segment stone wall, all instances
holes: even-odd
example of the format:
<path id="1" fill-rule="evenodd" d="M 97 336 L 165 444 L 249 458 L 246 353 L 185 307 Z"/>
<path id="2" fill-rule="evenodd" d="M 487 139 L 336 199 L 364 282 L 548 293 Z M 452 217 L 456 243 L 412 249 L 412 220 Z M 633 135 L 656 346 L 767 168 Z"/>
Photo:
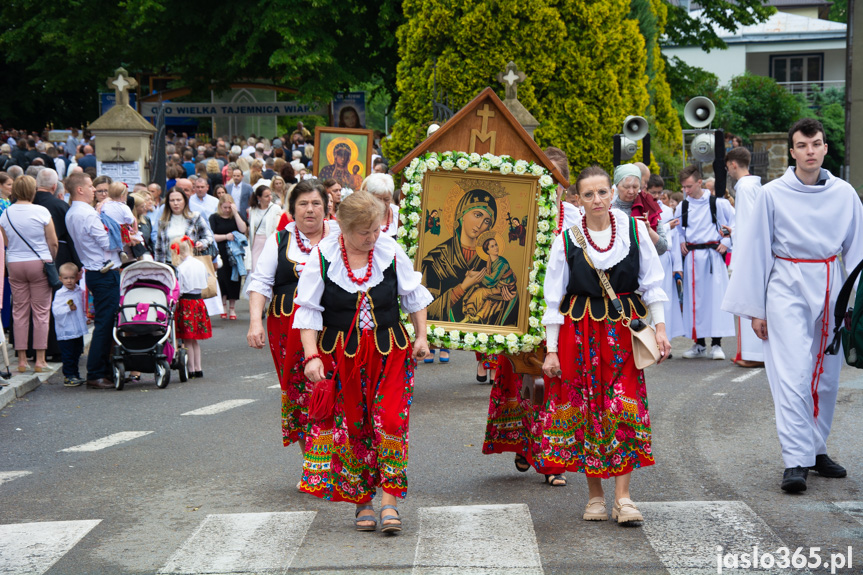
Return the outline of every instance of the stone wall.
<path id="1" fill-rule="evenodd" d="M 766 169 L 762 166 L 753 166 L 753 174 L 762 176 L 762 184 L 779 178 L 784 174 L 788 167 L 788 150 L 787 139 L 788 137 L 786 132 L 771 132 L 750 135 L 750 138 L 753 144 L 752 155 L 766 153 L 767 157 L 767 162 Z"/>

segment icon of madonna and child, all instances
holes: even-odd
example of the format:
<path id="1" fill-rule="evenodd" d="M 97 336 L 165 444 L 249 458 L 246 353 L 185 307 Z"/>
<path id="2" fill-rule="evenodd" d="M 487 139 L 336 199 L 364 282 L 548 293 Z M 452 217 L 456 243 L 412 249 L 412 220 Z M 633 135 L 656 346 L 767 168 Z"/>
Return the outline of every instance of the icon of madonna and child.
<path id="1" fill-rule="evenodd" d="M 519 300 L 516 275 L 507 259 L 502 256 L 505 245 L 502 234 L 495 229 L 499 216 L 499 202 L 491 192 L 481 189 L 471 189 L 461 197 L 448 218 L 453 224 L 453 236 L 429 250 L 422 260 L 421 269 L 425 285 L 435 298 L 427 311 L 429 321 L 479 324 L 493 326 L 514 327 L 518 324 Z"/>

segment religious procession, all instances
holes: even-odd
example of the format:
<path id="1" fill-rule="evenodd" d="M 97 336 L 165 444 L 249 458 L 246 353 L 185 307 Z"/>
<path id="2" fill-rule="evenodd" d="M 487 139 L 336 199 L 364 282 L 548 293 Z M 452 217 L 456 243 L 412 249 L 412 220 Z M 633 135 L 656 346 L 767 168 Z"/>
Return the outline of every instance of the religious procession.
<path id="1" fill-rule="evenodd" d="M 410 572 L 415 573 L 674 573 L 808 567 L 850 572 L 862 517 L 858 443 L 863 321 L 854 303 L 863 266 L 863 182 L 850 161 L 863 152 L 859 122 L 863 72 L 851 69 L 853 2 L 811 2 L 806 11 L 784 2 L 747 0 L 734 5 L 617 1 L 577 3 L 585 13 L 543 2 L 532 24 L 500 37 L 466 38 L 463 32 L 481 8 L 451 7 L 454 29 L 433 32 L 465 52 L 421 45 L 434 7 L 395 2 L 359 19 L 399 33 L 386 46 L 361 40 L 368 63 L 344 52 L 315 68 L 266 24 L 270 43 L 254 49 L 266 66 L 171 61 L 159 73 L 133 49 L 103 57 L 64 111 L 34 95 L 36 108 L 0 104 L 0 232 L 3 237 L 0 426 L 11 450 L 0 470 L 0 571 L 12 573 Z M 600 57 L 581 29 L 596 20 L 617 63 Z M 526 9 L 481 3 L 503 25 L 526 22 Z M 739 69 L 705 55 L 742 46 L 750 52 Z M 115 16 L 159 36 L 160 16 Z M 70 498 L 52 511 L 44 497 L 57 487 Z M 100 486 L 107 506 L 74 484 Z M 564 551 L 565 541 L 586 541 L 583 555 Z M 812 513 L 813 528 L 803 530 L 794 520 Z M 839 87 L 833 59 L 847 60 Z M 794 563 L 789 548 L 819 563 Z M 521 49 L 543 29 L 534 54 Z M 22 66 L 15 50 L 5 56 L 8 67 Z M 191 80 L 194 69 L 213 80 Z"/>

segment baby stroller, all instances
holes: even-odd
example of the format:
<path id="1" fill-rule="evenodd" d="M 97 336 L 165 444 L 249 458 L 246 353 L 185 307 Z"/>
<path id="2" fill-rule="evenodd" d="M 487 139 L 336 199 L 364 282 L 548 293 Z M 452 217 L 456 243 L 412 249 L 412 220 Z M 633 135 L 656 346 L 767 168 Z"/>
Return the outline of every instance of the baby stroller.
<path id="1" fill-rule="evenodd" d="M 117 390 L 123 390 L 127 370 L 154 374 L 157 387 L 164 388 L 170 383 L 170 369 L 177 369 L 181 383 L 187 381 L 188 375 L 186 349 L 177 349 L 174 327 L 174 313 L 179 297 L 179 285 L 174 269 L 166 264 L 150 261 L 139 261 L 128 266 L 121 272 L 120 287 L 121 298 L 113 333 L 113 338 L 116 344 L 112 358 L 112 369 L 114 385 Z"/>

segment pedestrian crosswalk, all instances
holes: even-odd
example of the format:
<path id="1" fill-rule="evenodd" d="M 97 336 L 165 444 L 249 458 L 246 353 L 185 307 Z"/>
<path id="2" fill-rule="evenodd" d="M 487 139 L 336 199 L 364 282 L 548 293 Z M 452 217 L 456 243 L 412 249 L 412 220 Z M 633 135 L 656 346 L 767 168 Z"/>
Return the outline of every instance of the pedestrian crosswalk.
<path id="1" fill-rule="evenodd" d="M 806 573 L 805 567 L 798 569 L 780 566 L 781 551 L 789 545 L 743 501 L 676 501 L 638 503 L 645 519 L 638 536 L 646 540 L 656 557 L 650 572 L 674 575 L 705 575 L 709 573 Z M 412 575 L 440 575 L 454 573 L 473 575 L 544 575 L 543 554 L 534 528 L 536 521 L 526 504 L 421 507 L 415 511 L 416 524 L 408 517 L 402 539 L 412 541 L 404 556 L 393 560 L 412 568 Z M 235 573 L 286 573 L 304 545 L 316 545 L 332 536 L 332 524 L 314 511 L 208 514 L 170 556 L 164 549 L 152 549 L 152 556 L 162 558 L 144 570 L 162 575 L 185 575 Z M 43 575 L 103 521 L 101 519 L 0 525 L 0 574 Z M 318 573 L 367 571 L 362 554 L 316 553 L 319 562 L 312 570 Z M 834 502 L 834 506 L 863 524 L 863 501 Z M 757 569 L 745 568 L 736 561 L 755 550 L 763 559 L 772 554 L 770 565 L 762 564 Z M 358 547 L 374 535 L 356 533 Z M 578 554 L 574 554 L 572 569 L 578 572 Z M 99 531 L 112 529 L 107 520 Z"/>

